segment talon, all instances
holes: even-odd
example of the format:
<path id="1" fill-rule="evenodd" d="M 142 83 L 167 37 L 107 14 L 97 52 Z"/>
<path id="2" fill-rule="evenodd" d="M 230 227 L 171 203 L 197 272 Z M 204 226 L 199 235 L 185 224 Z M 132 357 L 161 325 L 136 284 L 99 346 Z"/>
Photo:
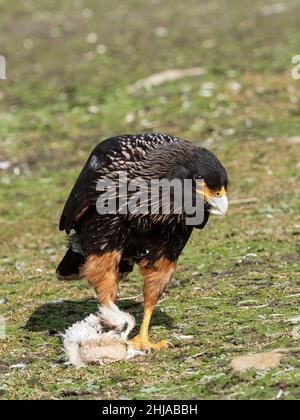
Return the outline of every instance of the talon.
<path id="1" fill-rule="evenodd" d="M 165 340 L 155 343 L 151 342 L 148 338 L 137 335 L 137 336 L 130 340 L 130 341 L 133 345 L 136 350 L 145 351 L 153 349 L 156 350 L 160 350 L 167 349 L 169 346 L 168 342 Z"/>

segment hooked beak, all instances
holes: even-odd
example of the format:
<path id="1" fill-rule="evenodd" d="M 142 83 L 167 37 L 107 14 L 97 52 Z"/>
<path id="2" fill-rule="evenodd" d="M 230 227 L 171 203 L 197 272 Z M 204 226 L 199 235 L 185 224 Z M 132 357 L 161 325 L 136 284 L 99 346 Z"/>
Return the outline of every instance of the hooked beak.
<path id="1" fill-rule="evenodd" d="M 208 196 L 207 199 L 208 204 L 211 206 L 209 210 L 210 213 L 222 217 L 224 217 L 228 210 L 228 199 L 226 194 L 225 194 L 221 197 L 216 197 Z"/>
<path id="2" fill-rule="evenodd" d="M 228 200 L 226 192 L 224 185 L 219 191 L 214 191 L 209 189 L 203 180 L 199 181 L 196 181 L 197 187 L 196 192 L 204 197 L 205 202 L 210 206 L 209 211 L 212 214 L 217 215 L 223 217 L 227 213 L 229 204 L 228 205 Z"/>

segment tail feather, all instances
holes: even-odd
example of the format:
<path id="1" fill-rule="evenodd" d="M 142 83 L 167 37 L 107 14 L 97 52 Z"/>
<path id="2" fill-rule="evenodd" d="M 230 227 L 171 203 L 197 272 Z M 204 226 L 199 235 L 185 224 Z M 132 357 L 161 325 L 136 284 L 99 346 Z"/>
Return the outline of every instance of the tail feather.
<path id="1" fill-rule="evenodd" d="M 62 281 L 75 280 L 82 278 L 80 271 L 81 266 L 85 263 L 86 260 L 84 256 L 78 253 L 73 252 L 70 248 L 68 250 L 59 265 L 56 271 L 57 276 L 58 280 Z"/>

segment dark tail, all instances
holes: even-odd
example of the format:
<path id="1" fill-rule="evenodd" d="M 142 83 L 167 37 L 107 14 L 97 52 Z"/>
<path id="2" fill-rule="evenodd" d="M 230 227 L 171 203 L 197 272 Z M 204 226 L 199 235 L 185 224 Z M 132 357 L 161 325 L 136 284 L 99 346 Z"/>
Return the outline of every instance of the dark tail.
<path id="1" fill-rule="evenodd" d="M 80 254 L 74 252 L 69 248 L 64 257 L 60 263 L 56 271 L 57 277 L 60 281 L 76 280 L 81 278 L 80 269 L 85 262 L 86 261 L 85 257 Z"/>

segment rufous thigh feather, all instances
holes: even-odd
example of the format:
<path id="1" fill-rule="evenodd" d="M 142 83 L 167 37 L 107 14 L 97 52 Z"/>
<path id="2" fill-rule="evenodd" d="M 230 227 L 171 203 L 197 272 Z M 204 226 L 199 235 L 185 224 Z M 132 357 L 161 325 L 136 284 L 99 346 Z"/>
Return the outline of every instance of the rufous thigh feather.
<path id="1" fill-rule="evenodd" d="M 118 286 L 118 269 L 121 258 L 121 254 L 117 251 L 113 251 L 100 256 L 94 255 L 90 256 L 85 264 L 82 269 L 82 273 L 84 277 L 86 277 L 89 282 L 94 288 L 97 294 L 100 304 L 106 304 L 110 302 L 115 302 L 117 296 Z"/>
<path id="2" fill-rule="evenodd" d="M 162 257 L 153 264 L 149 265 L 149 261 L 146 259 L 142 260 L 140 264 L 139 264 L 141 272 L 144 278 L 144 292 L 145 308 L 150 307 L 154 307 L 160 297 L 171 279 L 174 272 L 176 268 L 176 263 L 168 260 Z"/>

